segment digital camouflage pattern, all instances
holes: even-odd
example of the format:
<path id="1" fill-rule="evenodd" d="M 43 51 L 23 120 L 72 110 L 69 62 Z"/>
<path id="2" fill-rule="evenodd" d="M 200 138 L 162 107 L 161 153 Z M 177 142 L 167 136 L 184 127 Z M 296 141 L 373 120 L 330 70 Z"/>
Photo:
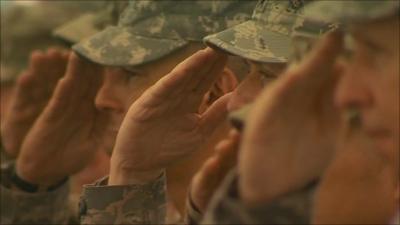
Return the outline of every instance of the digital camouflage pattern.
<path id="1" fill-rule="evenodd" d="M 308 15 L 310 19 L 326 21 L 338 21 L 346 23 L 347 22 L 363 22 L 367 21 L 395 15 L 399 15 L 400 5 L 400 1 L 396 0 L 349 0 L 345 1 L 339 0 L 332 0 L 328 1 L 317 1 L 307 6 L 309 12 Z"/>
<path id="2" fill-rule="evenodd" d="M 51 33 L 54 28 L 83 12 L 87 12 L 93 5 L 95 1 L 79 1 L 81 2 L 61 1 L 44 2 L 38 1 L 17 1 L 10 3 L 1 6 L 1 54 L 0 58 L 1 66 L 1 72 L 0 74 L 1 82 L 11 82 L 15 81 L 20 72 L 27 67 L 30 53 L 34 50 L 43 50 L 51 46 L 57 45 L 60 46 L 60 43 L 53 39 Z"/>
<path id="3" fill-rule="evenodd" d="M 68 22 L 58 27 L 53 31 L 53 35 L 58 38 L 72 45 L 77 43 L 85 38 L 89 37 L 101 31 L 105 28 L 112 25 L 117 25 L 119 17 L 121 13 L 128 3 L 128 0 L 120 0 L 118 1 L 96 1 L 101 7 L 96 11 L 84 14 L 76 19 Z"/>
<path id="4" fill-rule="evenodd" d="M 234 170 L 228 174 L 220 187 L 214 195 L 202 222 L 202 224 L 272 224 L 277 225 L 282 224 L 286 225 L 291 224 L 310 224 L 311 216 L 312 199 L 316 188 L 316 184 L 311 184 L 303 189 L 286 195 L 270 203 L 253 208 L 246 207 L 239 197 L 237 187 L 238 176 L 236 171 Z"/>
<path id="5" fill-rule="evenodd" d="M 95 184 L 85 186 L 81 199 L 80 206 L 80 218 L 82 224 L 164 224 L 166 216 L 166 178 L 164 174 L 156 180 L 143 185 L 108 186 L 107 185 L 107 178 L 101 180 Z"/>
<path id="6" fill-rule="evenodd" d="M 319 23 L 307 20 L 305 17 L 306 14 L 303 0 L 260 0 L 257 5 L 252 15 L 252 19 L 248 21 L 216 34 L 205 37 L 204 41 L 209 45 L 219 48 L 229 53 L 243 57 L 250 60 L 265 63 L 287 62 L 291 52 L 291 36 L 300 30 L 309 35 L 319 35 L 327 31 L 332 29 L 332 25 L 328 23 Z"/>
<path id="7" fill-rule="evenodd" d="M 12 189 L 10 184 L 11 170 L 13 168 L 12 164 L 3 164 L 1 167 L 1 183 L 0 187 L 1 201 L 1 206 L 0 211 L 1 215 L 0 224 L 67 224 L 70 220 L 70 212 L 68 208 L 68 202 L 69 184 L 67 183 L 57 189 L 57 190 L 49 192 L 28 193 L 18 190 Z"/>
<path id="8" fill-rule="evenodd" d="M 118 26 L 112 26 L 73 47 L 76 52 L 92 61 L 103 65 L 114 66 L 136 66 L 156 60 L 168 55 L 190 43 L 190 41 L 201 42 L 204 36 L 217 32 L 242 22 L 250 18 L 250 14 L 255 5 L 256 1 L 243 1 L 239 0 L 229 1 L 183 1 L 166 0 L 164 1 L 130 1 L 129 5 L 122 14 Z"/>

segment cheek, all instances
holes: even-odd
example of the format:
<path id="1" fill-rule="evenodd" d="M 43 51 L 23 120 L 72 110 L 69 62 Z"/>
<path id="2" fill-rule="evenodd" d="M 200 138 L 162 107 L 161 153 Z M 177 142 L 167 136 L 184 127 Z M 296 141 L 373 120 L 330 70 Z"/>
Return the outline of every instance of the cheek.
<path id="1" fill-rule="evenodd" d="M 396 68 L 396 66 L 392 66 L 388 65 L 388 70 L 381 74 L 387 76 L 381 76 L 379 82 L 374 83 L 376 86 L 375 91 L 380 93 L 376 96 L 379 96 L 379 100 L 380 104 L 379 106 L 382 110 L 382 117 L 386 117 L 388 125 L 392 126 L 393 130 L 397 136 L 396 138 L 398 139 L 399 129 L 399 108 L 400 100 L 399 102 L 400 90 L 400 84 L 399 73 L 398 68 L 389 70 L 392 68 Z"/>

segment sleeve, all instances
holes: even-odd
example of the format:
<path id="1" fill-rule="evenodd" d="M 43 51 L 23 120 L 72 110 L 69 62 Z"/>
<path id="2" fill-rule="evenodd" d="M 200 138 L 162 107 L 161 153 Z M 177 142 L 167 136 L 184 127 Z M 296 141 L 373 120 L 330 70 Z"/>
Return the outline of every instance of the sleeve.
<path id="1" fill-rule="evenodd" d="M 310 185 L 301 190 L 283 196 L 270 203 L 252 208 L 246 207 L 239 197 L 237 187 L 238 176 L 235 171 L 232 171 L 225 179 L 223 183 L 217 191 L 213 198 L 207 211 L 204 216 L 203 224 L 286 224 L 310 224 L 310 215 L 312 198 L 314 194 L 315 184 Z"/>
<path id="2" fill-rule="evenodd" d="M 10 180 L 12 165 L 8 164 L 6 165 L 2 165 L 1 170 L 1 183 L 0 187 L 1 197 L 1 224 L 64 224 L 68 223 L 70 216 L 68 205 L 69 183 L 67 182 L 55 190 L 50 192 L 45 192 L 29 193 L 13 189 Z"/>
<path id="3" fill-rule="evenodd" d="M 166 188 L 165 173 L 157 179 L 146 184 L 140 185 L 112 186 L 107 186 L 108 177 L 104 178 L 93 185 L 89 185 L 85 186 L 81 197 L 79 213 L 80 215 L 81 224 L 165 224 L 166 208 Z"/>

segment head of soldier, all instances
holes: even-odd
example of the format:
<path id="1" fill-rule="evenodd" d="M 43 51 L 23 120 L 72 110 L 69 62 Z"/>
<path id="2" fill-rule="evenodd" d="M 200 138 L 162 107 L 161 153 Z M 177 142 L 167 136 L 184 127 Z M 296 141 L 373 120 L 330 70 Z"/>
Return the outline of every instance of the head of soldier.
<path id="1" fill-rule="evenodd" d="M 349 1 L 347 6 L 347 10 L 338 10 L 341 3 L 335 2 L 337 6 L 325 3 L 332 8 L 331 13 L 321 13 L 322 10 L 313 10 L 317 19 L 337 20 L 344 23 L 344 50 L 346 56 L 343 60 L 343 73 L 340 78 L 335 93 L 335 104 L 345 113 L 351 110 L 356 111 L 359 117 L 361 130 L 367 135 L 372 142 L 379 155 L 393 163 L 398 173 L 399 147 L 399 123 L 399 103 L 400 83 L 399 60 L 399 15 L 400 3 L 396 1 L 369 2 L 365 1 Z M 315 3 L 315 9 L 318 9 L 319 5 Z"/>
<path id="2" fill-rule="evenodd" d="M 235 127 L 241 129 L 250 106 L 248 106 L 266 86 L 278 78 L 279 74 L 284 71 L 292 52 L 291 46 L 292 42 L 292 37 L 295 33 L 302 36 L 317 36 L 327 31 L 329 27 L 329 23 L 309 23 L 306 18 L 303 8 L 304 4 L 302 1 L 282 1 L 270 0 L 268 1 L 259 1 L 256 6 L 253 12 L 252 19 L 243 23 L 234 26 L 219 33 L 207 36 L 204 40 L 206 44 L 214 48 L 220 49 L 228 54 L 232 54 L 241 57 L 247 65 L 247 74 L 235 90 L 231 99 L 228 105 L 229 110 L 232 112 L 230 117 L 231 121 Z"/>
<path id="3" fill-rule="evenodd" d="M 101 32 L 75 45 L 72 49 L 85 58 L 103 67 L 103 83 L 98 92 L 95 101 L 95 105 L 107 118 L 107 127 L 99 133 L 108 149 L 112 149 L 117 132 L 123 119 L 131 104 L 148 88 L 169 72 L 178 64 L 197 51 L 205 47 L 202 43 L 202 38 L 211 33 L 215 33 L 227 27 L 244 21 L 249 18 L 249 14 L 254 6 L 254 4 L 238 1 L 181 1 L 178 8 L 175 1 L 131 1 L 122 13 L 117 26 L 110 26 Z M 233 90 L 237 84 L 236 78 L 231 70 L 225 67 L 220 77 L 205 96 L 199 111 L 205 110 L 215 99 Z"/>
<path id="4" fill-rule="evenodd" d="M 92 7 L 92 3 L 76 4 L 68 2 L 53 2 L 50 4 L 39 1 L 11 1 L 7 2 L 1 1 L 1 29 L 8 32 L 0 32 L 1 36 L 1 58 L 0 87 L 1 95 L 0 118 L 4 120 L 4 116 L 7 111 L 12 96 L 13 90 L 19 76 L 29 65 L 29 57 L 35 50 L 45 50 L 51 47 L 64 47 L 61 43 L 55 40 L 51 35 L 51 31 L 56 27 L 82 12 L 87 10 Z M 48 18 L 52 18 L 50 21 Z"/>

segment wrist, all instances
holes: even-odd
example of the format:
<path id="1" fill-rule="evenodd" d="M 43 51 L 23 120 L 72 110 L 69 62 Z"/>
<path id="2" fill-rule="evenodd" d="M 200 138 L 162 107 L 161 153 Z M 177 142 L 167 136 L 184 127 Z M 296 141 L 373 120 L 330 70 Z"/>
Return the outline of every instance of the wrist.
<path id="1" fill-rule="evenodd" d="M 15 188 L 22 191 L 31 193 L 40 192 L 48 192 L 53 191 L 64 185 L 68 180 L 68 177 L 64 177 L 64 178 L 57 181 L 57 182 L 46 184 L 42 184 L 30 182 L 18 175 L 16 168 L 14 163 L 11 168 L 9 176 L 9 178 L 11 182 L 11 188 Z"/>
<path id="2" fill-rule="evenodd" d="M 157 178 L 161 176 L 164 171 L 163 169 L 159 169 L 143 171 L 137 171 L 131 168 L 127 168 L 122 166 L 115 166 L 111 165 L 110 174 L 109 178 L 108 185 L 127 185 L 140 184 L 144 184 L 157 179 Z"/>
<path id="3" fill-rule="evenodd" d="M 37 174 L 37 172 L 42 170 L 38 169 L 40 167 L 33 166 L 28 163 L 23 163 L 19 160 L 17 160 L 15 166 L 15 175 L 17 176 L 24 181 L 28 183 L 40 186 L 51 186 L 55 185 L 59 183 L 67 177 L 52 177 L 39 174 Z"/>

